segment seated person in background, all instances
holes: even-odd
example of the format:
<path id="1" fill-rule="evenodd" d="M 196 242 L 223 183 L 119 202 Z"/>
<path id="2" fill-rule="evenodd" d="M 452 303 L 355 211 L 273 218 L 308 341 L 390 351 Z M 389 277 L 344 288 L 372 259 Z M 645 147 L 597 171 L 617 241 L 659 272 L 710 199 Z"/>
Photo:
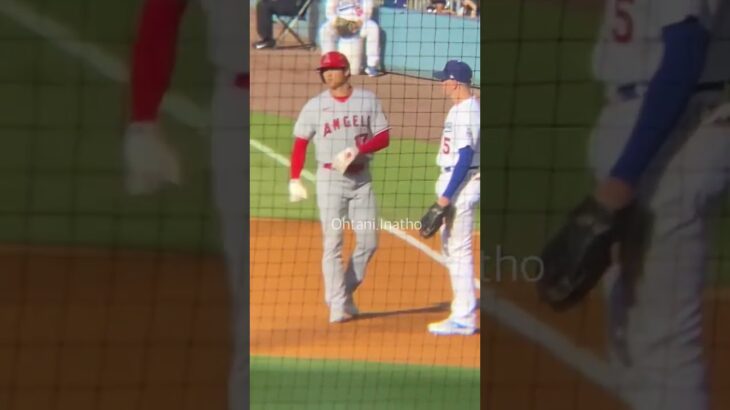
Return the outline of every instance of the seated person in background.
<path id="1" fill-rule="evenodd" d="M 437 14 L 454 14 L 453 10 L 447 7 L 447 0 L 431 0 L 430 4 L 427 8 L 427 12 Z"/>
<path id="2" fill-rule="evenodd" d="M 479 7 L 478 3 L 473 0 L 461 0 L 461 4 L 460 15 L 464 16 L 468 15 L 473 18 L 477 17 L 477 12 L 478 14 Z"/>
<path id="3" fill-rule="evenodd" d="M 272 48 L 276 45 L 273 35 L 273 23 L 272 19 L 273 15 L 288 16 L 296 16 L 303 2 L 300 0 L 259 0 L 256 5 L 257 25 L 257 30 L 260 40 L 254 43 L 253 46 L 256 49 L 261 49 Z"/>
<path id="4" fill-rule="evenodd" d="M 356 35 L 366 39 L 365 49 L 366 59 L 366 64 L 365 73 L 371 77 L 379 76 L 380 54 L 379 26 L 371 18 L 373 10 L 373 0 L 327 0 L 326 7 L 326 22 L 322 25 L 319 35 L 321 46 L 321 54 L 323 55 L 331 51 L 337 51 L 337 43 L 339 36 L 336 26 L 336 22 L 338 18 L 356 22 L 358 29 Z"/>

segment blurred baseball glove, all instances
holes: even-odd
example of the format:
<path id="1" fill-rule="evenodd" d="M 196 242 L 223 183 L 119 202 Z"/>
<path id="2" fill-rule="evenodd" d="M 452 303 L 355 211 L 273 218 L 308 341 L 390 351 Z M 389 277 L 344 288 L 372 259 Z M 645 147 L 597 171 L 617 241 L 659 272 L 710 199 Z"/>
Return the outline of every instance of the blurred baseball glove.
<path id="1" fill-rule="evenodd" d="M 563 226 L 544 248 L 541 255 L 542 271 L 536 283 L 538 292 L 542 300 L 548 304 L 555 310 L 565 310 L 579 303 L 597 283 L 612 263 L 611 247 L 619 240 L 619 227 L 623 212 L 615 213 L 605 208 L 590 195 L 571 211 Z"/>
<path id="2" fill-rule="evenodd" d="M 430 238 L 437 232 L 443 223 L 450 206 L 443 207 L 437 204 L 439 203 L 434 203 L 427 211 L 421 219 L 420 224 L 421 226 L 419 230 L 420 235 L 424 238 Z"/>
<path id="3" fill-rule="evenodd" d="M 335 21 L 334 26 L 337 32 L 340 37 L 351 37 L 355 35 L 359 32 L 360 26 L 357 21 L 345 19 L 340 17 L 336 17 Z"/>

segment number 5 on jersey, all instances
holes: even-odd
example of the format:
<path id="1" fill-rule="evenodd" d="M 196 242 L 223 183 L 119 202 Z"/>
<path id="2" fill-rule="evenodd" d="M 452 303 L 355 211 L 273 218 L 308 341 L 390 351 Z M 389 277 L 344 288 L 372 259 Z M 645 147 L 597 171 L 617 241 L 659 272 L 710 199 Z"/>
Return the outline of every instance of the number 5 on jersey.
<path id="1" fill-rule="evenodd" d="M 442 147 L 441 152 L 444 154 L 449 154 L 450 152 L 450 138 L 445 136 L 442 139 Z"/>
<path id="2" fill-rule="evenodd" d="M 614 9 L 615 17 L 613 29 L 612 31 L 614 40 L 618 43 L 627 43 L 632 41 L 634 32 L 634 20 L 631 11 L 631 6 L 635 4 L 635 0 L 614 0 Z"/>

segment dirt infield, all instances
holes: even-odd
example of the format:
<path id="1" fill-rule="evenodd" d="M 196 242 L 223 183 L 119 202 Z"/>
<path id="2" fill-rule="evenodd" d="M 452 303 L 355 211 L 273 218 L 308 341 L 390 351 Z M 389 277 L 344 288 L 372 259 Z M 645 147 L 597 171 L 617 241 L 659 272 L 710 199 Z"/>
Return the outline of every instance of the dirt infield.
<path id="1" fill-rule="evenodd" d="M 3 246 L 0 251 L 0 408 L 5 409 L 191 409 L 224 409 L 230 350 L 226 281 L 222 265 L 216 257 L 189 254 L 83 248 Z"/>
<path id="2" fill-rule="evenodd" d="M 479 337 L 436 337 L 427 333 L 426 326 L 429 322 L 442 319 L 448 314 L 451 292 L 447 271 L 422 252 L 381 230 L 379 248 L 369 266 L 366 278 L 356 294 L 356 301 L 363 315 L 358 320 L 338 325 L 328 325 L 328 311 L 324 303 L 321 270 L 321 229 L 318 223 L 304 221 L 256 220 L 251 222 L 251 355 L 315 358 L 331 358 L 407 364 L 442 365 L 478 368 L 480 361 Z M 344 254 L 346 258 L 354 242 L 351 231 L 347 231 Z M 436 239 L 429 244 L 437 246 Z M 477 247 L 480 240 L 475 236 Z"/>
<path id="3" fill-rule="evenodd" d="M 566 366 L 543 348 L 527 341 L 511 327 L 483 315 L 482 320 L 484 342 L 482 349 L 483 363 L 487 363 L 487 368 L 482 368 L 482 385 L 487 387 L 488 393 L 483 392 L 483 398 L 489 396 L 487 410 L 506 408 L 509 402 L 509 409 L 594 409 L 617 410 L 625 408 L 614 396 L 605 392 L 573 369 Z M 498 285 L 492 284 L 499 298 L 518 306 L 543 323 L 558 331 L 578 349 L 584 349 L 605 361 L 605 340 L 603 303 L 599 293 L 594 292 L 585 304 L 568 312 L 554 313 L 539 303 L 533 285 L 508 281 Z M 730 313 L 730 300 L 724 291 L 711 288 L 707 290 L 704 307 L 705 313 L 704 321 L 706 354 L 710 364 L 711 396 L 711 408 L 715 410 L 726 409 L 730 404 L 730 362 L 728 358 L 728 347 L 730 343 L 730 330 L 723 324 Z M 573 356 L 578 356 L 577 350 Z"/>

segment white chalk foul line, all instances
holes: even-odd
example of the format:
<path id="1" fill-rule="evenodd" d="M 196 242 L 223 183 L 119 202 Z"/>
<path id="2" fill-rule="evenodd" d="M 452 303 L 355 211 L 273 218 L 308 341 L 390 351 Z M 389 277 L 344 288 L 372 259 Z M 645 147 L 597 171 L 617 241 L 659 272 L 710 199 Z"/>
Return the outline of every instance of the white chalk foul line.
<path id="1" fill-rule="evenodd" d="M 576 347 L 561 334 L 528 314 L 512 303 L 505 299 L 497 297 L 493 290 L 486 289 L 481 292 L 483 310 L 524 336 L 539 343 L 559 358 L 579 371 L 592 381 L 608 389 L 613 387 L 608 366 L 589 352 Z M 66 53 L 84 62 L 106 77 L 115 81 L 124 83 L 128 82 L 128 69 L 120 60 L 92 44 L 80 40 L 75 33 L 52 19 L 41 15 L 22 3 L 12 0 L 0 0 L 0 12 L 28 30 L 44 39 Z M 172 93 L 166 97 L 162 108 L 179 122 L 197 129 L 204 129 L 208 116 L 195 103 L 181 95 Z M 440 264 L 445 265 L 443 257 L 420 241 L 397 228 L 387 227 L 388 232 L 421 251 Z M 289 160 L 264 144 L 252 138 L 249 145 L 284 166 L 289 166 Z M 314 183 L 316 177 L 310 172 L 306 171 L 302 175 L 308 180 Z"/>

